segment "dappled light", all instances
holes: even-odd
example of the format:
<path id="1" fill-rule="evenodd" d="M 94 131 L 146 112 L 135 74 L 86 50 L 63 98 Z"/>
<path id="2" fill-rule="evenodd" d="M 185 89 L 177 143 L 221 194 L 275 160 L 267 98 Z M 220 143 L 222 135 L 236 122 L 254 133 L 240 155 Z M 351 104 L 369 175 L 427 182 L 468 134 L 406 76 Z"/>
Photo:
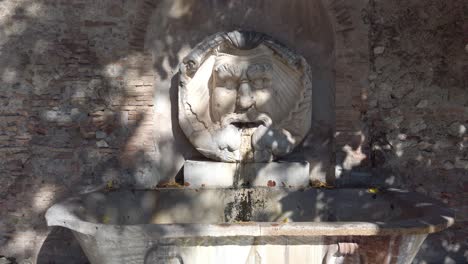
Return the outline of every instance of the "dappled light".
<path id="1" fill-rule="evenodd" d="M 98 247 L 93 243 L 81 243 L 92 261 L 105 261 L 115 263 L 125 263 L 131 259 L 143 262 L 150 251 L 143 245 L 164 239 L 173 242 L 164 244 L 181 259 L 190 260 L 200 254 L 212 254 L 211 250 L 221 246 L 217 251 L 220 255 L 224 247 L 245 246 L 242 251 L 259 253 L 268 258 L 271 254 L 260 253 L 272 246 L 288 245 L 288 250 L 308 251 L 313 244 L 325 253 L 336 243 L 355 243 L 359 250 L 352 254 L 341 252 L 346 256 L 364 258 L 371 262 L 388 257 L 405 261 L 412 258 L 427 234 L 438 231 L 453 223 L 453 213 L 441 207 L 439 202 L 433 201 L 406 191 L 390 190 L 379 193 L 365 189 L 337 189 L 329 190 L 262 187 L 264 188 L 210 189 L 166 188 L 155 190 L 120 190 L 95 192 L 54 205 L 47 213 L 48 224 L 63 226 L 72 229 L 81 241 L 85 241 L 89 235 L 96 239 Z M 407 249 L 386 251 L 388 244 Z M 310 259 L 315 261 L 326 257 L 320 254 Z M 231 251 L 222 253 L 241 259 Z M 101 232 L 105 233 L 106 240 L 101 241 Z M 164 258 L 166 254 L 159 252 L 157 256 Z"/>
<path id="2" fill-rule="evenodd" d="M 461 24 L 463 0 L 442 4 L 434 0 L 397 3 L 332 0 L 256 1 L 168 0 L 94 1 L 2 0 L 0 4 L 0 252 L 0 263 L 59 263 L 82 264 L 91 262 L 90 252 L 100 247 L 85 243 L 97 234 L 106 234 L 113 238 L 99 245 L 116 254 L 105 260 L 109 263 L 184 263 L 183 255 L 171 244 L 178 240 L 183 251 L 201 261 L 219 245 L 219 255 L 234 255 L 254 263 L 272 263 L 280 258 L 295 264 L 293 257 L 305 253 L 312 261 L 367 263 L 372 259 L 382 263 L 404 256 L 418 264 L 443 263 L 461 263 L 468 259 L 466 207 L 468 156 L 466 79 Z M 312 85 L 310 130 L 304 138 L 287 137 L 296 147 L 274 166 L 258 162 L 252 175 L 240 177 L 251 168 L 242 164 L 224 169 L 234 176 L 226 181 L 230 188 L 215 188 L 217 183 L 225 180 L 216 169 L 206 173 L 215 179 L 197 183 L 184 180 L 185 161 L 205 162 L 208 158 L 195 148 L 179 126 L 179 67 L 186 56 L 205 38 L 218 32 L 229 32 L 238 29 L 251 30 L 269 35 L 305 58 L 311 69 Z M 283 95 L 281 90 L 276 93 L 257 92 L 258 101 L 270 102 L 272 111 L 282 112 Z M 47 208 L 65 202 L 70 210 L 56 207 L 60 221 L 48 229 L 45 216 Z M 267 129 L 259 138 L 278 149 L 285 143 Z M 237 96 L 225 99 L 218 112 L 227 113 L 239 102 Z M 244 130 L 267 120 L 232 123 Z M 438 200 L 411 200 L 421 193 Z M 448 230 L 426 237 L 427 233 L 438 232 L 454 223 L 453 214 L 457 222 Z M 198 108 L 212 118 L 210 107 Z M 208 67 L 206 82 L 214 83 Z M 221 142 L 223 147 L 234 140 L 229 138 Z M 387 192 L 388 187 L 408 190 Z M 235 259 L 225 258 L 223 263 L 234 263 Z M 305 97 L 294 95 L 291 103 Z M 160 238 L 167 239 L 167 244 L 158 244 Z"/>

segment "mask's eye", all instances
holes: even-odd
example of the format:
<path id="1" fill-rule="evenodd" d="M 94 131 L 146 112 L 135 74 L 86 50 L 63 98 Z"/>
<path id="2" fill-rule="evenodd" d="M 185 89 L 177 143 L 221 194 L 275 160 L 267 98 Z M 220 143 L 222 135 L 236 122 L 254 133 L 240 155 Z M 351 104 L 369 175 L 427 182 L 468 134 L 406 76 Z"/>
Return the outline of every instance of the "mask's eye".
<path id="1" fill-rule="evenodd" d="M 253 87 L 257 90 L 259 89 L 263 89 L 264 87 L 264 83 L 263 79 L 259 79 L 261 78 L 257 79 L 256 79 L 252 81 L 252 83 Z"/>
<path id="2" fill-rule="evenodd" d="M 227 89 L 230 90 L 234 90 L 238 87 L 236 87 L 236 82 L 231 78 L 227 78 L 226 80 L 225 78 L 224 84 L 222 86 Z"/>
<path id="3" fill-rule="evenodd" d="M 271 79 L 269 78 L 264 78 L 263 81 L 263 88 L 270 88 L 272 84 Z"/>

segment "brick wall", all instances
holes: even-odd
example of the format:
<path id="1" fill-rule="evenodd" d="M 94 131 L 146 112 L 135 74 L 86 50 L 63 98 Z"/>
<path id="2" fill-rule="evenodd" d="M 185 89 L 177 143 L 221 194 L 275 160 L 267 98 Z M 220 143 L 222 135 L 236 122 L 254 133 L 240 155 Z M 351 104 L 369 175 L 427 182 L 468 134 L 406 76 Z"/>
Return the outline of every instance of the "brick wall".
<path id="1" fill-rule="evenodd" d="M 151 54 L 145 54 L 138 40 L 145 34 L 138 26 L 145 22 L 144 15 L 151 2 L 135 1 L 90 1 L 84 0 L 62 1 L 25 1 L 3 1 L 0 5 L 1 22 L 0 89 L 0 255 L 10 256 L 26 263 L 36 261 L 36 255 L 40 256 L 38 263 L 53 260 L 57 263 L 84 263 L 85 258 L 78 254 L 67 259 L 67 246 L 62 246 L 64 239 L 69 246 L 79 250 L 75 242 L 66 231 L 55 231 L 46 238 L 48 231 L 45 225 L 44 212 L 53 203 L 93 186 L 104 185 L 110 182 L 135 182 L 134 175 L 139 173 L 139 162 L 143 162 L 155 151 L 151 135 L 153 120 L 154 92 Z M 144 150 L 146 157 L 139 157 Z"/>
<path id="2" fill-rule="evenodd" d="M 342 174 L 362 166 L 366 166 L 368 147 L 368 142 L 366 126 L 362 120 L 362 115 L 365 111 L 367 106 L 368 82 L 367 78 L 369 71 L 369 45 L 368 40 L 369 24 L 366 16 L 368 5 L 368 1 L 363 0 L 350 2 L 346 1 L 328 0 L 326 3 L 332 19 L 335 33 L 335 53 L 336 57 L 335 66 L 335 146 L 337 170 L 335 176 L 338 177 Z"/>

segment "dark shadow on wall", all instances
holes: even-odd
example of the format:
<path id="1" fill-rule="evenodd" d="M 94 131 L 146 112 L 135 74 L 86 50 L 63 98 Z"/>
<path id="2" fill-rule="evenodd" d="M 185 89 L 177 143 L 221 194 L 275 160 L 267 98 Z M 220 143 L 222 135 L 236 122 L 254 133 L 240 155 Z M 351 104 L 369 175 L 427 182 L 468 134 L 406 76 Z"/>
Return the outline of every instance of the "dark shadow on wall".
<path id="1" fill-rule="evenodd" d="M 198 160 L 207 160 L 194 148 L 185 135 L 181 129 L 178 122 L 179 118 L 178 117 L 179 113 L 178 106 L 178 94 L 179 78 L 178 73 L 171 78 L 171 85 L 169 91 L 169 96 L 171 104 L 171 115 L 172 133 L 174 137 L 175 149 L 181 150 L 181 154 L 185 160 L 195 159 Z M 183 166 L 177 173 L 175 177 L 176 182 L 183 184 Z M 164 142 L 158 143 L 160 144 Z"/>
<path id="2" fill-rule="evenodd" d="M 131 12 L 127 18 L 118 5 L 109 4 L 107 22 L 94 17 L 89 9 L 90 1 L 78 1 L 62 4 L 39 1 L 2 1 L 2 6 L 6 11 L 2 21 L 2 52 L 0 56 L 0 72 L 2 88 L 0 117 L 5 120 L 9 129 L 0 128 L 1 150 L 7 153 L 1 164 L 1 183 L 2 187 L 0 220 L 0 251 L 5 255 L 14 257 L 19 261 L 25 259 L 33 261 L 40 246 L 37 263 L 85 263 L 82 253 L 70 232 L 60 228 L 53 228 L 44 243 L 36 232 L 43 234 L 47 232 L 44 216 L 45 210 L 53 203 L 87 190 L 104 186 L 121 175 L 131 180 L 139 164 L 133 163 L 133 167 L 122 169 L 119 163 L 125 144 L 141 124 L 141 118 L 136 114 L 132 125 L 123 120 L 130 95 L 125 91 L 121 75 L 120 60 L 134 53 L 121 47 L 118 37 L 126 38 L 119 29 L 131 23 Z M 110 175 L 107 180 L 103 177 L 106 173 Z M 64 261 L 68 255 L 69 261 Z"/>
<path id="3" fill-rule="evenodd" d="M 82 250 L 79 243 L 73 235 L 71 231 L 65 228 L 61 227 L 54 227 L 52 229 L 43 243 L 37 257 L 37 264 L 60 264 L 64 263 L 71 264 L 89 264 L 88 259 Z"/>

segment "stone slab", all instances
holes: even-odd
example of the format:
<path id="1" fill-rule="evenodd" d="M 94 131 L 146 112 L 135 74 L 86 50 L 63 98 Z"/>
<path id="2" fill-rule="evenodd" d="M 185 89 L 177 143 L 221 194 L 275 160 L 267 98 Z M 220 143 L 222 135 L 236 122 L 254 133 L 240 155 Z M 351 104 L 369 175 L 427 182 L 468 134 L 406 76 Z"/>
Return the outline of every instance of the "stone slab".
<path id="1" fill-rule="evenodd" d="M 201 161 L 187 160 L 184 165 L 184 181 L 186 186 L 190 188 L 200 188 L 204 187 L 211 188 L 227 188 L 244 186 L 269 187 L 305 187 L 309 186 L 309 162 L 282 162 L 260 163 L 248 163 L 244 164 L 236 163 L 230 163 L 207 161 Z"/>
<path id="2" fill-rule="evenodd" d="M 310 185 L 309 166 L 309 162 L 273 162 L 271 163 L 251 163 L 250 166 L 244 168 L 244 175 L 247 175 L 246 180 L 253 186 L 259 187 L 263 186 L 274 187 L 306 187 Z"/>
<path id="3" fill-rule="evenodd" d="M 184 183 L 186 187 L 193 188 L 207 187 L 228 188 L 234 186 L 234 178 L 237 166 L 237 163 L 212 162 L 213 161 L 197 161 L 187 160 L 184 164 Z"/>

